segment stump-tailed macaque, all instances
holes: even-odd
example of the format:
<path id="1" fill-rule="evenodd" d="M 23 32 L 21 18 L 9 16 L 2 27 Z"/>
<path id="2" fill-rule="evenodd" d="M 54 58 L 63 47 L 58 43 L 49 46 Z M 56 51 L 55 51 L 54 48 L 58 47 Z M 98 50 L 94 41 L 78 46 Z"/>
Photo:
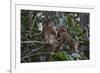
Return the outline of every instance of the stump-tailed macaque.
<path id="1" fill-rule="evenodd" d="M 67 32 L 67 30 L 64 26 L 60 26 L 58 30 L 58 39 L 57 37 L 58 43 L 57 50 L 55 51 L 59 51 L 62 47 L 64 43 L 68 44 L 71 49 L 71 51 L 73 51 L 77 52 L 78 50 L 77 51 L 78 45 L 75 39 L 73 39 L 71 35 Z"/>
<path id="2" fill-rule="evenodd" d="M 43 32 L 42 30 L 43 33 L 44 41 L 48 43 L 49 45 L 50 43 L 50 49 L 53 51 L 51 52 L 55 52 L 56 46 L 56 37 L 57 33 L 55 29 L 53 23 L 52 25 L 52 21 L 50 21 L 46 22 L 43 26 Z"/>

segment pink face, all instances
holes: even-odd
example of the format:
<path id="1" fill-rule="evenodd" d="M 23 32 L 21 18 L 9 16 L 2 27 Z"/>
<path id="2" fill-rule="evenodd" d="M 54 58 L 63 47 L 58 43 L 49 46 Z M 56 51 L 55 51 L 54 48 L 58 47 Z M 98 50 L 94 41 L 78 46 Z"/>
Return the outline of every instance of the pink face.
<path id="1" fill-rule="evenodd" d="M 53 26 L 49 21 L 48 26 L 48 27 L 52 27 Z"/>

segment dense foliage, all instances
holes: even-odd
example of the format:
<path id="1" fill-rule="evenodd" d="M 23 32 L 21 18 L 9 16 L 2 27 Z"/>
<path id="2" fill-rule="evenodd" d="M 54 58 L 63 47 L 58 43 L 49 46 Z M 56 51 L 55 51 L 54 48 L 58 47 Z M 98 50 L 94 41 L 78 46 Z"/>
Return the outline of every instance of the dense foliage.
<path id="1" fill-rule="evenodd" d="M 72 60 L 70 61 L 75 60 L 88 60 L 90 58 L 89 55 L 89 13 L 85 13 L 69 12 L 62 12 L 46 11 L 42 11 L 26 10 L 21 10 L 21 61 L 22 63 L 31 62 L 37 62 L 54 61 L 67 61 Z M 78 46 L 79 51 L 80 52 L 76 54 L 76 53 L 71 54 L 69 50 L 68 49 L 69 46 L 66 44 L 64 45 L 62 50 L 58 52 L 55 53 L 48 51 L 48 46 L 46 46 L 46 42 L 44 42 L 43 33 L 42 35 L 42 30 L 45 18 L 46 20 L 47 18 L 51 19 L 54 23 L 54 25 L 58 27 L 58 26 L 62 26 L 62 25 L 66 27 L 68 31 L 68 32 L 79 44 L 79 48 Z"/>

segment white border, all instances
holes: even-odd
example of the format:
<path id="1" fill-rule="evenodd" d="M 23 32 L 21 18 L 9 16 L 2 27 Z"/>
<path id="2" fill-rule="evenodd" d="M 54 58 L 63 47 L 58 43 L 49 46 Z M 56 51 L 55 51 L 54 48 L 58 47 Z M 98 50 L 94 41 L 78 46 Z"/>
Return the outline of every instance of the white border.
<path id="1" fill-rule="evenodd" d="M 96 61 L 95 54 L 95 35 L 94 37 L 95 32 L 93 31 L 94 29 L 94 18 L 95 16 L 94 9 L 92 6 L 91 8 L 78 6 L 53 6 L 39 5 L 19 4 L 14 4 L 15 7 L 12 7 L 12 20 L 11 24 L 12 22 L 11 30 L 12 28 L 11 33 L 12 33 L 11 38 L 12 36 L 11 41 L 12 41 L 11 45 L 12 43 L 11 48 L 12 48 L 11 51 L 12 55 L 11 53 L 11 71 L 14 73 L 14 72 L 18 72 L 19 73 L 20 71 L 23 72 L 28 71 L 32 71 L 36 72 L 34 71 L 45 70 L 62 69 L 71 68 L 73 67 L 74 68 L 93 66 L 95 65 L 95 59 Z M 25 64 L 27 63 L 21 64 L 20 61 L 20 11 L 21 9 L 34 10 L 39 10 L 54 11 L 72 12 L 83 12 L 90 13 L 90 37 L 91 35 L 90 40 L 90 60 L 76 61 L 70 61 L 64 62 L 66 61 L 60 62 L 52 62 L 38 63 L 34 62 L 36 63 L 29 63 Z"/>

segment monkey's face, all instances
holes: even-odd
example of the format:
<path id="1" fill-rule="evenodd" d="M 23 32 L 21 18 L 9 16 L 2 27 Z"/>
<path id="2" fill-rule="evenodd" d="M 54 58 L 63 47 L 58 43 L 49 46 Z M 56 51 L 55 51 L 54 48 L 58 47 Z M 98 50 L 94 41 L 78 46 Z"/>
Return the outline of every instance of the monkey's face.
<path id="1" fill-rule="evenodd" d="M 58 35 L 59 37 L 62 32 L 67 32 L 67 30 L 64 26 L 60 26 L 58 30 L 57 29 Z"/>
<path id="2" fill-rule="evenodd" d="M 61 26 L 60 29 L 61 32 L 67 32 L 67 28 L 66 30 L 65 26 Z"/>
<path id="3" fill-rule="evenodd" d="M 52 28 L 53 26 L 53 24 L 49 22 L 48 25 L 49 28 Z"/>

